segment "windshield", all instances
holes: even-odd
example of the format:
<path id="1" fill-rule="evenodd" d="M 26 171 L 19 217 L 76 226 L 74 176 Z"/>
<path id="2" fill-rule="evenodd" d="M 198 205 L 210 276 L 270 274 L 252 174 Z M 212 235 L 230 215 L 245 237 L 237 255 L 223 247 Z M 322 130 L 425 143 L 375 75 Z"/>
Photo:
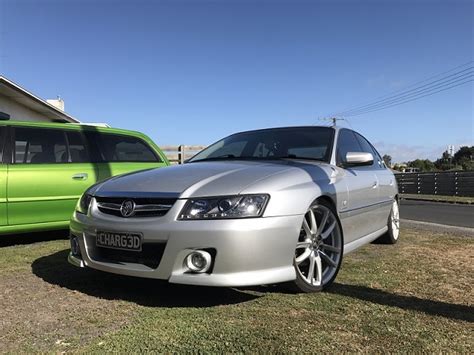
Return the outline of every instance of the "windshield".
<path id="1" fill-rule="evenodd" d="M 215 143 L 202 151 L 189 160 L 189 162 L 212 160 L 253 159 L 257 160 L 262 159 L 305 159 L 329 162 L 334 134 L 334 130 L 329 127 L 291 127 L 287 128 L 278 128 L 253 131 L 238 133 L 227 137 Z"/>

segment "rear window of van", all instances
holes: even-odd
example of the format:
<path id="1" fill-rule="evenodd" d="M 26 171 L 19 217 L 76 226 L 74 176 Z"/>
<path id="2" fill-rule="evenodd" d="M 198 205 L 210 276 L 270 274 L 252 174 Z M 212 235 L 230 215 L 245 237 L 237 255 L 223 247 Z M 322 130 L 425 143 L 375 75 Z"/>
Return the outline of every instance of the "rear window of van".
<path id="1" fill-rule="evenodd" d="M 162 162 L 159 157 L 146 142 L 139 138 L 125 135 L 107 134 L 99 133 L 94 135 L 97 139 L 96 141 L 102 160 L 108 162 Z"/>

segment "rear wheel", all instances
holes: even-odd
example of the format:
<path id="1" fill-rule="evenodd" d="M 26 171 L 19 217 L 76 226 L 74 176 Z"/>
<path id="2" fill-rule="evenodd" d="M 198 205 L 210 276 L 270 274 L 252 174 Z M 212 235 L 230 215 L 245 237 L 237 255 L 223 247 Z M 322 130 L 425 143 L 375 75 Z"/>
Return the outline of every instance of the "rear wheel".
<path id="1" fill-rule="evenodd" d="M 308 292 L 315 292 L 323 290 L 333 282 L 339 270 L 342 261 L 343 245 L 343 239 L 339 222 L 335 212 L 330 205 L 322 201 L 319 201 L 310 207 L 304 217 L 298 241 L 295 252 L 294 265 L 297 277 L 295 281 L 295 286 L 299 291 Z"/>
<path id="2" fill-rule="evenodd" d="M 397 200 L 394 200 L 390 214 L 388 218 L 387 225 L 388 229 L 386 233 L 380 237 L 377 241 L 384 244 L 396 244 L 399 238 L 400 228 L 399 208 L 399 204 Z"/>

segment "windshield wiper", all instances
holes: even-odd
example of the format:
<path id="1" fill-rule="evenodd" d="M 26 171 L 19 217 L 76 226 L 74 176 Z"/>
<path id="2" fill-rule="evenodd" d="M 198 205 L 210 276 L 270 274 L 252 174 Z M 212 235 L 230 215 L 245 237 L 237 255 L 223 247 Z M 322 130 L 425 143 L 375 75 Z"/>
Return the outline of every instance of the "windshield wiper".
<path id="1" fill-rule="evenodd" d="M 231 159 L 235 159 L 237 158 L 235 155 L 231 154 L 227 154 L 223 155 L 220 155 L 220 156 L 204 158 L 195 160 L 189 161 L 189 163 L 206 161 L 221 160 Z"/>
<path id="2" fill-rule="evenodd" d="M 319 161 L 323 161 L 325 160 L 321 159 L 309 157 L 298 156 L 293 154 L 288 154 L 287 156 L 283 156 L 273 157 L 276 159 L 297 159 L 304 160 Z"/>
<path id="3" fill-rule="evenodd" d="M 292 159 L 296 159 L 316 161 L 324 161 L 321 159 L 314 158 L 308 157 L 304 157 L 298 156 L 291 154 L 284 156 L 257 157 L 253 156 L 236 156 L 232 154 L 219 155 L 221 156 L 212 157 L 189 161 L 189 163 L 198 162 L 210 161 L 223 160 L 273 160 Z"/>

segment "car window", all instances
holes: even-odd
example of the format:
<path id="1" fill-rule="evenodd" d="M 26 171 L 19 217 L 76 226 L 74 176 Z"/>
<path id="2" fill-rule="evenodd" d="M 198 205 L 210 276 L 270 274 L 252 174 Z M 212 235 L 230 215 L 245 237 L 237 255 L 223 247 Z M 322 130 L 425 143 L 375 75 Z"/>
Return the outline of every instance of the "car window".
<path id="1" fill-rule="evenodd" d="M 329 161 L 330 157 L 334 133 L 333 128 L 323 127 L 290 127 L 286 128 L 278 128 L 245 132 L 238 133 L 227 137 L 215 143 L 202 151 L 193 157 L 190 162 L 221 158 L 244 159 L 265 159 L 296 158 L 311 159 L 325 161 Z"/>
<path id="2" fill-rule="evenodd" d="M 336 162 L 338 166 L 344 163 L 346 159 L 346 154 L 349 152 L 361 152 L 362 149 L 356 137 L 353 132 L 347 129 L 342 129 L 344 130 L 340 130 L 338 139 L 337 143 L 336 156 Z"/>
<path id="3" fill-rule="evenodd" d="M 219 156 L 241 154 L 246 145 L 247 142 L 244 140 L 239 140 L 241 141 L 236 141 L 231 143 L 224 146 L 224 141 L 222 141 L 217 145 L 214 148 L 216 149 L 211 153 L 209 155 L 210 158 L 214 158 Z"/>
<path id="4" fill-rule="evenodd" d="M 139 138 L 124 135 L 104 134 L 98 134 L 98 139 L 97 143 L 102 160 L 109 162 L 160 162 L 161 160 L 145 142 Z"/>
<path id="5" fill-rule="evenodd" d="M 40 164 L 55 163 L 64 163 L 68 162 L 68 152 L 67 152 L 65 136 L 62 130 L 48 129 L 24 128 L 15 128 L 14 163 Z"/>
<path id="6" fill-rule="evenodd" d="M 385 168 L 383 161 L 380 157 L 378 153 L 368 141 L 362 136 L 356 132 L 354 132 L 359 143 L 364 153 L 365 152 L 370 153 L 373 155 L 374 161 L 372 165 L 374 167 L 381 168 Z"/>
<path id="7" fill-rule="evenodd" d="M 85 142 L 81 133 L 73 131 L 67 131 L 66 134 L 68 143 L 69 151 L 69 157 L 70 155 L 69 161 L 75 163 L 85 163 L 90 160 L 87 153 L 86 146 Z"/>

